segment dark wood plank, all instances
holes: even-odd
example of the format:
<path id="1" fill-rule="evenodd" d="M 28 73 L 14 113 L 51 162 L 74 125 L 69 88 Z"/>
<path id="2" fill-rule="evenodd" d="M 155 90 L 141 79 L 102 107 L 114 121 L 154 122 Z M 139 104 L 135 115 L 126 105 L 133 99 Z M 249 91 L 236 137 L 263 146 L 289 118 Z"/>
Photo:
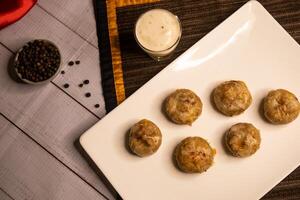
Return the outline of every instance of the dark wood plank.
<path id="1" fill-rule="evenodd" d="M 89 185 L 93 188 L 113 200 L 112 195 L 93 170 L 89 166 L 85 159 L 74 145 L 76 141 L 82 133 L 98 121 L 98 119 L 52 84 L 48 84 L 39 86 L 34 86 L 18 83 L 12 80 L 8 75 L 7 70 L 7 66 L 12 53 L 0 45 L 0 83 L 1 87 L 0 94 L 0 112 L 2 113 L 28 134 L 29 138 L 30 137 L 44 148 L 58 160 L 70 169 L 75 174 L 81 178 Z"/>
<path id="2" fill-rule="evenodd" d="M 105 200 L 105 198 L 62 164 L 8 121 L 2 116 L 0 116 L 0 175 L 1 179 L 0 186 L 2 188 L 15 199 L 66 199 L 78 199 Z"/>
<path id="3" fill-rule="evenodd" d="M 299 167 L 295 170 L 287 177 L 277 185 L 261 199 L 264 200 L 299 200 L 300 198 L 300 167 Z"/>

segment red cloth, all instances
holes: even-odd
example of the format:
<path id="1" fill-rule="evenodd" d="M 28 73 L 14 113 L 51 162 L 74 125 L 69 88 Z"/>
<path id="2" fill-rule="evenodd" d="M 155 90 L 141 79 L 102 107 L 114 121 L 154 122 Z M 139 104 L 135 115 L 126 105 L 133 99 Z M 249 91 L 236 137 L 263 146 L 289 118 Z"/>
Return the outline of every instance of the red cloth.
<path id="1" fill-rule="evenodd" d="M 38 0 L 0 0 L 0 29 L 1 29 L 12 23 L 13 23 L 23 17 L 34 5 L 37 1 Z"/>

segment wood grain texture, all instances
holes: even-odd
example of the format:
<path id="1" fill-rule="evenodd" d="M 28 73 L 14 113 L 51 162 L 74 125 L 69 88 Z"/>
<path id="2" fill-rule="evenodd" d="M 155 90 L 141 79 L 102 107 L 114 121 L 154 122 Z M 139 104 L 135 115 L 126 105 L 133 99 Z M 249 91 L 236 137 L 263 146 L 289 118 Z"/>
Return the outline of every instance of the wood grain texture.
<path id="1" fill-rule="evenodd" d="M 50 0 L 52 1 L 46 0 L 39 0 L 37 4 L 41 7 L 61 22 L 67 26 L 73 31 L 78 34 L 86 40 L 88 41 L 94 46 L 98 48 L 98 43 L 96 31 L 96 24 L 94 14 L 93 4 L 93 0 L 85 0 L 80 2 L 72 0 Z"/>
<path id="2" fill-rule="evenodd" d="M 297 169 L 293 171 L 293 172 L 277 185 L 262 198 L 261 200 L 299 200 L 300 198 L 300 167 L 297 168 Z"/>
<path id="3" fill-rule="evenodd" d="M 116 4 L 116 7 L 122 7 L 134 5 L 144 4 L 153 3 L 160 1 L 161 0 L 115 0 Z"/>
<path id="4" fill-rule="evenodd" d="M 88 186 L 85 182 L 54 158 L 47 152 L 25 135 L 2 116 L 0 114 L 0 139 L 0 187 L 2 188 L 16 200 L 23 199 L 34 199 L 38 200 L 42 199 L 46 200 L 59 199 L 67 199 L 78 200 L 84 199 L 97 200 L 95 199 L 104 200 L 105 198 L 92 188 Z"/>
<path id="5" fill-rule="evenodd" d="M 14 200 L 14 199 L 10 197 L 8 193 L 6 193 L 1 187 L 0 190 L 0 199 L 3 200 Z"/>
<path id="6" fill-rule="evenodd" d="M 74 143 L 82 133 L 98 121 L 96 117 L 87 111 L 75 101 L 68 97 L 65 93 L 58 89 L 53 84 L 49 84 L 38 86 L 34 86 L 18 83 L 12 80 L 7 73 L 7 67 L 9 59 L 13 54 L 6 49 L 0 45 L 0 83 L 1 87 L 0 94 L 0 112 L 2 113 L 28 134 L 32 139 L 38 143 L 56 158 L 81 178 L 97 190 L 112 199 L 113 198 L 111 194 L 94 171 L 90 168 L 88 164 L 75 147 Z M 25 187 L 31 187 L 29 184 Z"/>
<path id="7" fill-rule="evenodd" d="M 110 44 L 111 52 L 112 64 L 114 80 L 115 85 L 116 99 L 118 104 L 125 100 L 125 91 L 123 77 L 123 72 L 121 56 L 120 48 L 119 43 L 119 39 L 117 23 L 116 8 L 116 1 L 108 0 L 106 0 L 107 11 L 107 15 L 108 27 Z"/>
<path id="8" fill-rule="evenodd" d="M 42 38 L 53 41 L 59 48 L 62 55 L 62 68 L 66 73 L 63 75 L 60 74 L 52 81 L 63 90 L 63 84 L 67 83 L 71 86 L 64 91 L 77 100 L 89 110 L 100 118 L 105 115 L 105 105 L 102 93 L 101 80 L 101 74 L 99 65 L 99 54 L 97 49 L 73 32 L 63 24 L 54 18 L 36 5 L 26 16 L 16 23 L 0 31 L 0 42 L 15 52 L 18 49 L 26 42 L 33 39 Z M 71 67 L 66 64 L 71 60 L 79 60 L 81 61 L 80 65 L 74 65 Z M 80 89 L 78 86 L 85 79 L 90 79 L 90 84 Z M 89 92 L 93 95 L 89 98 L 85 97 L 85 92 Z M 101 108 L 95 108 L 94 104 L 99 104 Z"/>
<path id="9" fill-rule="evenodd" d="M 125 92 L 123 76 L 123 70 L 121 56 L 121 51 L 119 41 L 119 37 L 117 20 L 117 16 L 116 12 L 118 7 L 123 7 L 132 5 L 143 4 L 152 3 L 157 1 L 153 0 L 116 0 L 114 1 L 110 0 L 106 0 L 107 19 L 109 36 L 110 44 L 112 65 L 113 75 L 114 81 L 115 93 L 117 104 L 119 104 L 125 100 L 126 96 L 125 97 Z"/>

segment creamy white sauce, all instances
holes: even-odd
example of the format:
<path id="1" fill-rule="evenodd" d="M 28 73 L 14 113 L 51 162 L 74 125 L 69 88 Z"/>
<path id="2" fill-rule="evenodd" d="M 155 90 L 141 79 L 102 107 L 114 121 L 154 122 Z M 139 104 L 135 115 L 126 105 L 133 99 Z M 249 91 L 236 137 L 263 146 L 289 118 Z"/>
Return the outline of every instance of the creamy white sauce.
<path id="1" fill-rule="evenodd" d="M 181 36 L 181 31 L 179 22 L 176 16 L 166 10 L 160 9 L 154 9 L 145 13 L 141 16 L 137 22 L 135 30 L 136 37 L 140 44 L 145 48 L 152 51 L 162 51 L 167 50 L 173 46 Z"/>

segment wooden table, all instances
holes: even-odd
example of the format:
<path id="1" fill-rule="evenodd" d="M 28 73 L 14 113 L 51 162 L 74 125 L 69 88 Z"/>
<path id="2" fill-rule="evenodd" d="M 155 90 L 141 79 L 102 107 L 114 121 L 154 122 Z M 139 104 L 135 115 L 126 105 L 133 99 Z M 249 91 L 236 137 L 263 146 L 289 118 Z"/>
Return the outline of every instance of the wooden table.
<path id="1" fill-rule="evenodd" d="M 39 0 L 37 5 L 20 21 L 0 31 L 0 113 L 0 199 L 108 199 L 115 199 L 78 150 L 76 146 L 76 141 L 81 134 L 105 115 L 105 109 L 101 86 L 101 80 L 99 64 L 98 43 L 96 33 L 94 13 L 92 0 L 81 1 L 77 0 Z M 63 65 L 62 69 L 67 73 L 58 75 L 51 83 L 39 86 L 34 86 L 17 83 L 8 76 L 7 66 L 16 51 L 26 42 L 38 38 L 50 39 L 59 47 L 63 58 Z M 80 65 L 68 66 L 68 61 L 77 59 L 81 61 Z M 91 82 L 82 88 L 77 86 L 86 78 Z M 93 95 L 89 98 L 84 97 L 87 91 Z M 70 84 L 69 89 L 64 89 L 63 84 Z M 94 104 L 99 104 L 101 108 L 95 108 Z"/>
<path id="2" fill-rule="evenodd" d="M 103 182 L 102 175 L 97 173 L 88 163 L 78 146 L 78 137 L 105 115 L 105 108 L 102 94 L 97 40 L 92 0 L 81 1 L 77 0 L 39 0 L 38 4 L 20 21 L 0 31 L 0 121 L 0 199 L 52 199 L 116 199 L 114 195 Z M 16 51 L 26 42 L 38 38 L 50 39 L 60 48 L 63 59 L 63 65 L 62 69 L 67 73 L 58 75 L 55 79 L 48 84 L 39 86 L 33 86 L 15 82 L 8 76 L 7 69 L 8 64 Z M 280 195 L 276 195 L 276 191 L 299 190 L 300 185 L 299 180 L 285 181 L 275 188 L 275 195 L 270 195 L 265 199 L 280 199 Z M 71 60 L 80 60 L 81 64 L 70 67 L 66 64 Z M 91 83 L 81 88 L 77 86 L 85 79 L 89 79 Z M 91 92 L 92 96 L 88 98 L 84 97 L 86 92 Z M 66 90 L 62 85 L 66 83 L 70 85 Z M 99 104 L 101 108 L 95 108 L 94 104 Z"/>

